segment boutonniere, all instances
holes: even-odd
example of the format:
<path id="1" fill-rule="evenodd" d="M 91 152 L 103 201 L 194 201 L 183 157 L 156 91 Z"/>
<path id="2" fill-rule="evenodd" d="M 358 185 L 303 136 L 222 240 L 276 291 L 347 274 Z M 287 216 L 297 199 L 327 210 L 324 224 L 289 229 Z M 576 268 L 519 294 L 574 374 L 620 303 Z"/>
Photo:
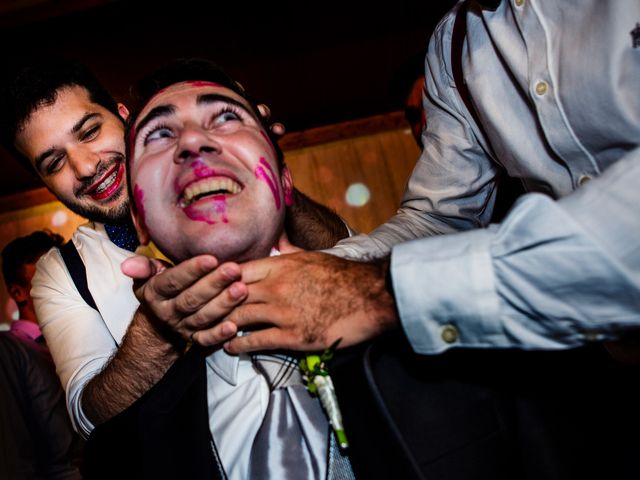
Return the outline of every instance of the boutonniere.
<path id="1" fill-rule="evenodd" d="M 348 447 L 348 443 L 344 428 L 342 421 L 342 415 L 339 407 L 335 390 L 333 383 L 328 371 L 327 363 L 333 356 L 334 352 L 341 340 L 342 339 L 338 339 L 320 355 L 308 355 L 299 361 L 299 366 L 303 374 L 302 378 L 308 391 L 313 395 L 317 395 L 327 415 L 330 424 L 337 438 L 340 448 L 345 449 Z"/>

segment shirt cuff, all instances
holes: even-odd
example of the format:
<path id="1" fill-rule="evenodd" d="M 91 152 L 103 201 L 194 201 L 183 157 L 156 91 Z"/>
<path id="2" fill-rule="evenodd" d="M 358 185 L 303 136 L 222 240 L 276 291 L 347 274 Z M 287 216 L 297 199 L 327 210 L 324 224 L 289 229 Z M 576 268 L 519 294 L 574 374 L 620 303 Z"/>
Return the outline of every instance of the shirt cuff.
<path id="1" fill-rule="evenodd" d="M 77 433 L 81 435 L 85 439 L 87 439 L 95 427 L 93 423 L 88 418 L 84 413 L 82 407 L 82 394 L 85 386 L 83 383 L 82 387 L 76 390 L 72 398 L 68 398 L 67 402 L 70 407 L 70 416 L 73 426 Z"/>
<path id="2" fill-rule="evenodd" d="M 499 320 L 499 303 L 496 294 L 495 281 L 489 247 L 492 234 L 486 230 L 476 230 L 467 232 L 426 238 L 400 244 L 393 248 L 391 259 L 391 273 L 396 302 L 402 325 L 416 353 L 431 354 L 441 352 L 451 347 L 491 347 L 508 345 Z"/>

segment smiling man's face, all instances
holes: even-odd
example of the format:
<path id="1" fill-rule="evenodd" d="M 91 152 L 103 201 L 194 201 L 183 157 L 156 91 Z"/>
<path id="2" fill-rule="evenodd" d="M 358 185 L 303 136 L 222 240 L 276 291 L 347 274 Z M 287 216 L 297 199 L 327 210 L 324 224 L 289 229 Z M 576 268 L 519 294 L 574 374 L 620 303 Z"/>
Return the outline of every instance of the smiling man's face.
<path id="1" fill-rule="evenodd" d="M 246 100 L 228 88 L 205 82 L 182 82 L 164 89 L 149 101 L 138 116 L 133 129 L 130 165 L 130 173 L 136 207 L 136 221 L 142 241 L 153 240 L 163 253 L 176 262 L 203 253 L 213 254 L 221 261 L 242 261 L 267 256 L 282 234 L 285 211 L 285 199 L 292 188 L 288 170 L 279 168 L 275 151 L 269 139 Z"/>
<path id="2" fill-rule="evenodd" d="M 90 220 L 106 223 L 117 223 L 128 219 L 128 198 L 127 194 L 124 155 L 124 121 L 102 106 L 92 102 L 86 89 L 78 86 L 60 88 L 53 104 L 40 106 L 29 117 L 16 136 L 16 147 L 32 164 L 46 185 L 59 200 L 74 212 Z M 126 110 L 121 110 L 122 114 L 127 115 Z"/>

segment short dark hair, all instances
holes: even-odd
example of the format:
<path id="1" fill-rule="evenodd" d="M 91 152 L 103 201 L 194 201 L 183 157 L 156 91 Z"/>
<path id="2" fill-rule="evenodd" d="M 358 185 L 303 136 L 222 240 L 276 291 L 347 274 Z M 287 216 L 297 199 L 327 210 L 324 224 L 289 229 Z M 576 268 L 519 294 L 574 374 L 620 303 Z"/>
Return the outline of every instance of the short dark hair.
<path id="1" fill-rule="evenodd" d="M 25 63 L 21 62 L 8 65 L 0 83 L 0 142 L 28 169 L 33 171 L 32 165 L 15 147 L 15 138 L 28 121 L 31 115 L 41 107 L 52 105 L 56 100 L 58 93 L 62 88 L 76 86 L 86 89 L 92 102 L 105 108 L 119 117 L 117 102 L 113 98 L 92 73 L 83 65 L 73 60 L 60 57 L 49 57 L 30 61 Z"/>
<path id="2" fill-rule="evenodd" d="M 277 139 L 258 110 L 258 103 L 226 72 L 214 62 L 201 58 L 181 58 L 173 61 L 140 80 L 132 89 L 131 95 L 133 99 L 133 109 L 128 119 L 125 136 L 126 140 L 126 158 L 131 160 L 131 135 L 135 134 L 133 127 L 140 113 L 146 104 L 160 91 L 172 85 L 187 81 L 206 81 L 219 84 L 235 92 L 247 101 L 252 109 L 255 116 L 261 123 L 275 150 L 279 167 L 282 167 L 284 156 L 278 144 Z"/>
<path id="3" fill-rule="evenodd" d="M 58 247 L 62 245 L 64 241 L 62 236 L 47 230 L 37 230 L 28 235 L 16 238 L 5 246 L 1 253 L 2 257 L 2 272 L 7 286 L 12 285 L 20 285 L 25 286 L 25 279 L 22 271 L 22 267 L 28 264 L 34 264 L 38 259 L 42 255 L 53 247 Z"/>

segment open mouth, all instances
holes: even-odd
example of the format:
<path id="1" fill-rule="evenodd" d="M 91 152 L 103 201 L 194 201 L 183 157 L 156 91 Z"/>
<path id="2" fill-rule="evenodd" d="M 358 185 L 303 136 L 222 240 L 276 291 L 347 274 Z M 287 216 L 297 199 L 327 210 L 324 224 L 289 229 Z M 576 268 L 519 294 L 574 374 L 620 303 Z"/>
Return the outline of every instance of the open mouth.
<path id="1" fill-rule="evenodd" d="M 122 181 L 124 169 L 123 163 L 119 163 L 100 181 L 89 190 L 86 193 L 96 200 L 102 200 L 112 195 L 114 191 L 118 189 Z"/>
<path id="2" fill-rule="evenodd" d="M 178 202 L 180 207 L 184 208 L 199 200 L 209 197 L 224 195 L 234 195 L 240 193 L 243 188 L 241 184 L 230 178 L 226 177 L 209 177 L 194 182 L 188 185 L 184 190 Z"/>

